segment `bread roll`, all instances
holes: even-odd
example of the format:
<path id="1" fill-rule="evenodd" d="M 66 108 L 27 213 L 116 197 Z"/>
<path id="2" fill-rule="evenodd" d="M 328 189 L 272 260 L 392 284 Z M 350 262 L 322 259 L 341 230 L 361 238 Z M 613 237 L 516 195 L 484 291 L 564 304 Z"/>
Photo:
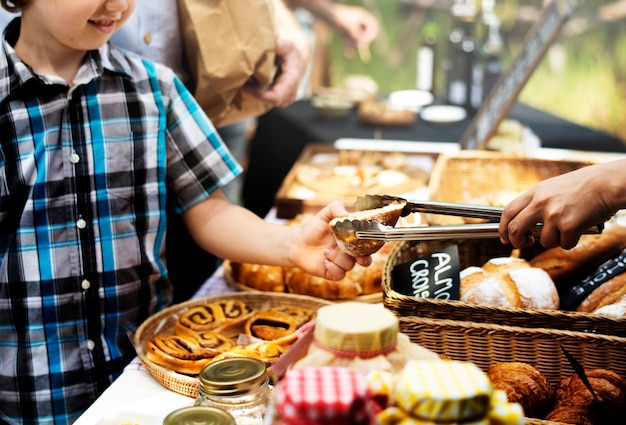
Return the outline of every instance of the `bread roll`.
<path id="1" fill-rule="evenodd" d="M 625 294 L 626 294 L 626 273 L 622 273 L 610 279 L 591 292 L 581 303 L 577 308 L 577 311 L 582 312 L 594 312 L 603 307 L 613 304 Z"/>
<path id="2" fill-rule="evenodd" d="M 536 368 L 530 364 L 519 362 L 504 362 L 495 364 L 488 369 L 487 374 L 495 389 L 504 391 L 509 402 L 519 403 L 522 407 L 526 417 L 543 418 L 547 412 L 551 409 L 553 398 L 553 390 L 547 378 Z"/>
<path id="3" fill-rule="evenodd" d="M 532 267 L 526 260 L 512 257 L 493 258 L 481 267 L 468 267 L 461 272 L 460 301 L 506 307 L 517 307 L 539 309 L 557 309 L 559 305 L 559 297 L 555 284 L 544 270 Z"/>
<path id="4" fill-rule="evenodd" d="M 279 266 L 239 263 L 231 263 L 232 272 L 237 282 L 255 289 L 272 292 L 285 292 L 286 290 L 284 282 L 283 267 Z"/>
<path id="5" fill-rule="evenodd" d="M 549 249 L 537 255 L 529 261 L 532 266 L 544 269 L 556 283 L 560 286 L 569 282 L 580 280 L 589 274 L 604 262 L 616 256 L 626 248 L 626 227 L 611 223 L 600 235 L 582 235 L 577 245 L 571 249 L 567 250 L 557 247 Z"/>
<path id="6" fill-rule="evenodd" d="M 372 209 L 354 212 L 344 217 L 337 217 L 330 221 L 330 225 L 334 233 L 338 246 L 345 252 L 354 257 L 367 256 L 374 253 L 383 247 L 386 241 L 378 240 L 369 240 L 357 238 L 355 233 L 361 222 L 373 221 L 388 226 L 395 226 L 402 213 L 405 203 L 395 202 L 380 208 Z"/>

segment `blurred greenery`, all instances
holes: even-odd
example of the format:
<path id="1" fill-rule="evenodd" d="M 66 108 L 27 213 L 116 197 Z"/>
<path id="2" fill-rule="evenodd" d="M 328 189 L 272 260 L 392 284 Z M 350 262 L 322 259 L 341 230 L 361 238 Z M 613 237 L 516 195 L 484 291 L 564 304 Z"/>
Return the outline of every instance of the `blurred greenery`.
<path id="1" fill-rule="evenodd" d="M 626 54 L 626 2 L 618 0 L 580 0 L 572 4 L 573 15 L 520 94 L 521 101 L 574 122 L 615 135 L 626 143 Z M 364 6 L 378 16 L 382 26 L 380 35 L 370 48 L 372 61 L 363 64 L 358 55 L 348 59 L 344 54 L 342 42 L 332 35 L 329 50 L 329 72 L 332 86 L 340 86 L 344 77 L 351 74 L 366 74 L 377 82 L 382 93 L 415 87 L 416 71 L 416 50 L 420 43 L 420 28 L 426 19 L 435 19 L 440 25 L 443 37 L 449 29 L 449 7 L 452 0 L 345 0 L 344 3 Z M 502 33 L 505 43 L 502 62 L 505 69 L 521 47 L 524 38 L 541 12 L 543 2 L 539 0 L 496 1 L 496 12 L 502 21 Z M 443 73 L 439 73 L 438 95 L 443 93 Z M 445 42 L 439 42 L 440 58 L 445 52 Z"/>

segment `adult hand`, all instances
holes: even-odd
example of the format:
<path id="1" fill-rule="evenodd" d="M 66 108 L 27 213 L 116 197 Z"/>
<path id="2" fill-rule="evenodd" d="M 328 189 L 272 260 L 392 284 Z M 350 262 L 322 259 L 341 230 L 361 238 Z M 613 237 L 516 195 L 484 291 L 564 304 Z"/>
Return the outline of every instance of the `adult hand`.
<path id="1" fill-rule="evenodd" d="M 605 222 L 619 209 L 626 205 L 626 197 L 621 189 L 626 178 L 626 160 L 612 162 L 589 166 L 555 177 L 542 181 L 511 202 L 505 207 L 499 227 L 499 233 L 502 243 L 509 243 L 518 248 L 531 245 L 536 240 L 529 233 L 530 229 L 538 223 L 544 223 L 540 236 L 540 244 L 546 248 L 558 246 L 569 249 L 576 245 L 582 233 L 591 226 Z"/>
<path id="2" fill-rule="evenodd" d="M 357 48 L 367 48 L 375 39 L 379 33 L 380 27 L 378 19 L 371 13 L 367 10 L 358 6 L 352 6 L 338 3 L 334 5 L 334 23 L 335 29 L 342 37 L 344 41 L 344 51 L 347 57 L 351 57 Z"/>
<path id="3" fill-rule="evenodd" d="M 266 88 L 252 87 L 246 86 L 246 90 L 256 97 L 274 106 L 281 107 L 287 107 L 295 101 L 300 81 L 303 76 L 306 69 L 306 64 L 300 51 L 294 43 L 288 40 L 282 39 L 277 39 L 275 55 L 280 69 L 279 74 L 270 87 Z"/>

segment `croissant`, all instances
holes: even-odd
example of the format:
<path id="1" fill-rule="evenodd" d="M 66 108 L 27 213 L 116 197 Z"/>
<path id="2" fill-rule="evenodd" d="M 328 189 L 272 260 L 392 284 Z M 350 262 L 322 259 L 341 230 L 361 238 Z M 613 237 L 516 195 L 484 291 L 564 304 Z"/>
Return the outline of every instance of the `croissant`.
<path id="1" fill-rule="evenodd" d="M 156 336 L 146 342 L 146 358 L 156 364 L 163 366 L 180 373 L 194 375 L 199 373 L 215 356 L 219 354 L 218 350 L 208 347 L 203 347 L 196 338 L 188 335 L 174 335 L 170 336 Z"/>
<path id="2" fill-rule="evenodd" d="M 555 394 L 555 402 L 554 409 L 547 415 L 546 419 L 551 421 L 558 422 L 582 424 L 591 423 L 607 425 L 622 423 L 626 409 L 626 380 L 616 373 L 605 369 L 591 369 L 585 371 L 589 382 L 597 397 L 597 401 L 580 378 L 576 375 L 572 375 L 561 380 L 558 385 Z"/>
<path id="3" fill-rule="evenodd" d="M 543 418 L 552 406 L 553 396 L 553 392 L 549 381 L 540 371 L 530 364 L 519 362 L 504 362 L 493 365 L 488 369 L 487 374 L 494 388 L 505 392 L 509 402 L 519 403 L 522 407 L 526 416 L 536 418 Z"/>

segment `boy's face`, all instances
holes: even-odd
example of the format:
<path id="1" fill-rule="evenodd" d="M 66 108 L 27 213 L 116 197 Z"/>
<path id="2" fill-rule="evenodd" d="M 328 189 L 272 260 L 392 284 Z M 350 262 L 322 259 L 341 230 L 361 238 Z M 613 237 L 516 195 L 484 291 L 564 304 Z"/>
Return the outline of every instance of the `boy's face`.
<path id="1" fill-rule="evenodd" d="M 118 30 L 131 14 L 134 8 L 135 0 L 32 0 L 22 12 L 24 24 L 22 28 L 36 28 L 41 37 L 46 37 L 53 42 L 70 49 L 84 51 L 97 49 L 107 42 L 114 32 Z"/>

